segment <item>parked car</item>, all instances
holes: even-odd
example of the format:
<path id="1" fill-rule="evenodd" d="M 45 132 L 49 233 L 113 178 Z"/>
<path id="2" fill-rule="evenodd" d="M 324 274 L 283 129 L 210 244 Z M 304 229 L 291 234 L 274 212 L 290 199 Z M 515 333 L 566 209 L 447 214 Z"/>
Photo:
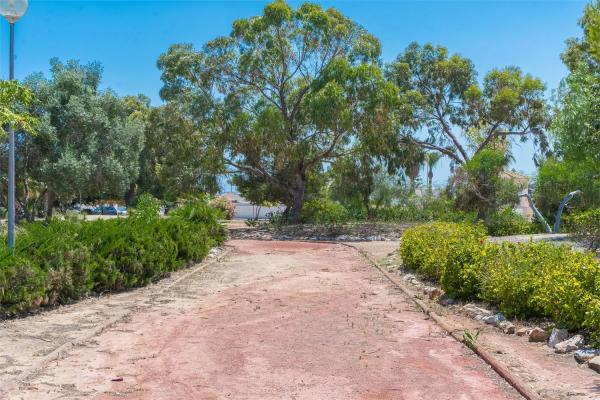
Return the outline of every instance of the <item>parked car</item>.
<path id="1" fill-rule="evenodd" d="M 102 204 L 104 205 L 99 206 L 94 209 L 94 214 L 99 215 L 127 215 L 127 207 L 116 206 L 112 206 L 107 204 Z"/>
<path id="2" fill-rule="evenodd" d="M 77 211 L 81 213 L 88 214 L 93 214 L 94 212 L 95 207 L 85 204 L 74 204 L 70 209 Z"/>

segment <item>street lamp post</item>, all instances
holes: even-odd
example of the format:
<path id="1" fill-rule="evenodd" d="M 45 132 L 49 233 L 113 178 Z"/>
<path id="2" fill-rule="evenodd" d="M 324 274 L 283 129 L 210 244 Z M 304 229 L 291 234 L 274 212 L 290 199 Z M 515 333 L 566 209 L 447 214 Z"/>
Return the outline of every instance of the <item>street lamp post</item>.
<path id="1" fill-rule="evenodd" d="M 15 135 L 13 127 L 9 125 L 8 129 L 9 141 L 8 178 L 8 199 L 7 203 L 8 213 L 8 245 L 10 249 L 14 248 L 15 238 L 15 146 Z M 9 79 L 14 81 L 14 23 L 23 16 L 27 10 L 28 6 L 28 0 L 0 0 L 0 14 L 10 23 L 10 42 Z"/>

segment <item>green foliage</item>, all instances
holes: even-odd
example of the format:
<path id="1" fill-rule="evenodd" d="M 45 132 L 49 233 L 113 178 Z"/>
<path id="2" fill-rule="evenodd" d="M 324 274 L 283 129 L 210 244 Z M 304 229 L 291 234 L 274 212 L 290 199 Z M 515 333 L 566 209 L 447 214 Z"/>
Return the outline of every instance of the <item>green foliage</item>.
<path id="1" fill-rule="evenodd" d="M 210 206 L 205 198 L 189 198 L 180 207 L 169 213 L 170 216 L 193 224 L 206 226 L 210 238 L 214 239 L 215 243 L 220 243 L 224 241 L 226 237 L 226 232 L 224 228 L 219 222 L 222 216 L 220 211 Z"/>
<path id="2" fill-rule="evenodd" d="M 349 211 L 342 205 L 334 201 L 327 199 L 322 199 L 314 199 L 306 202 L 303 208 L 301 216 L 302 223 L 323 224 L 337 224 L 349 221 Z"/>
<path id="3" fill-rule="evenodd" d="M 492 70 L 484 77 L 481 86 L 477 81 L 475 68 L 472 61 L 457 54 L 450 54 L 446 48 L 429 44 L 421 46 L 413 42 L 395 61 L 387 66 L 387 77 L 396 84 L 402 94 L 414 108 L 413 119 L 410 123 L 410 132 L 419 132 L 421 127 L 428 132 L 428 138 L 414 138 L 415 142 L 424 149 L 437 152 L 450 158 L 453 164 L 462 165 L 482 150 L 502 147 L 508 151 L 511 138 L 525 140 L 530 137 L 543 148 L 547 146 L 544 131 L 549 117 L 544 94 L 545 87 L 541 80 L 523 73 L 519 68 L 513 67 Z"/>
<path id="4" fill-rule="evenodd" d="M 591 209 L 573 216 L 568 219 L 568 223 L 571 229 L 572 235 L 575 239 L 583 243 L 591 250 L 596 250 L 600 248 L 600 209 Z"/>
<path id="5" fill-rule="evenodd" d="M 15 81 L 10 81 L 2 80 L 0 83 L 0 132 L 6 135 L 5 129 L 10 126 L 16 131 L 24 131 L 30 134 L 35 133 L 39 120 L 33 115 L 26 110 L 35 102 L 35 96 L 32 91 L 28 88 Z"/>
<path id="6" fill-rule="evenodd" d="M 19 312 L 25 310 L 35 304 L 42 304 L 46 289 L 46 277 L 43 271 L 29 260 L 22 257 L 12 255 L 8 255 L 0 265 L 0 316 L 4 311 L 13 312 Z"/>
<path id="7" fill-rule="evenodd" d="M 465 164 L 464 169 L 455 173 L 453 189 L 456 193 L 456 202 L 459 209 L 476 212 L 480 218 L 487 221 L 491 213 L 497 212 L 503 206 L 511 206 L 517 202 L 519 189 L 512 181 L 502 178 L 501 174 L 509 161 L 504 152 L 499 150 L 483 149 Z"/>
<path id="8" fill-rule="evenodd" d="M 540 228 L 537 224 L 531 223 L 526 219 L 517 213 L 510 207 L 506 207 L 501 210 L 490 214 L 487 221 L 488 233 L 492 236 L 503 236 L 523 234 L 538 233 L 540 232 Z"/>
<path id="9" fill-rule="evenodd" d="M 185 117 L 184 113 L 172 103 L 150 109 L 146 117 L 144 146 L 140 156 L 140 174 L 138 180 L 139 190 L 149 192 L 161 198 L 172 196 L 177 197 L 195 195 L 204 192 L 215 195 L 219 190 L 219 185 L 215 175 L 223 170 L 222 160 L 215 152 L 215 144 L 209 141 L 207 133 L 196 128 L 191 120 Z"/>
<path id="10" fill-rule="evenodd" d="M 395 132 L 395 122 L 407 117 L 406 107 L 401 106 L 397 88 L 385 79 L 379 67 L 380 42 L 361 27 L 334 9 L 324 9 L 317 4 L 305 3 L 294 9 L 284 1 L 274 1 L 264 8 L 262 15 L 235 21 L 230 35 L 210 41 L 197 51 L 191 45 L 177 44 L 160 56 L 158 63 L 164 84 L 160 94 L 163 99 L 178 106 L 194 124 L 198 131 L 206 132 L 210 143 L 214 144 L 225 165 L 248 180 L 257 180 L 268 188 L 269 195 L 264 199 L 288 205 L 287 217 L 298 223 L 310 175 L 322 167 L 322 163 L 334 160 L 358 142 L 366 144 L 381 155 L 385 153 L 384 143 Z"/>
<path id="11" fill-rule="evenodd" d="M 392 222 L 430 222 L 434 221 L 457 222 L 469 222 L 473 223 L 477 221 L 477 215 L 472 212 L 468 212 L 457 210 L 453 200 L 443 197 L 418 197 L 414 196 L 403 200 L 401 203 L 390 207 L 383 207 L 377 210 L 374 218 L 381 221 Z"/>
<path id="12" fill-rule="evenodd" d="M 586 7 L 580 23 L 583 29 L 583 37 L 579 39 L 570 39 L 566 50 L 562 55 L 562 60 L 570 70 L 569 74 L 562 82 L 556 94 L 556 107 L 551 127 L 555 141 L 556 157 L 543 163 L 539 169 L 536 189 L 537 201 L 541 210 L 547 214 L 555 212 L 561 197 L 576 189 L 582 190 L 582 194 L 569 205 L 577 209 L 581 210 L 600 207 L 600 183 L 598 179 L 600 175 L 600 127 L 598 116 L 600 112 L 600 41 L 598 37 L 600 30 L 600 2 L 594 1 Z"/>
<path id="13" fill-rule="evenodd" d="M 122 197 L 139 176 L 139 157 L 144 141 L 145 113 L 149 107 L 148 100 L 142 97 L 119 97 L 109 90 L 99 89 L 103 69 L 97 62 L 83 65 L 75 61 L 63 63 L 54 58 L 51 62 L 51 78 L 47 79 L 40 74 L 32 75 L 25 80 L 25 84 L 36 97 L 28 110 L 40 118 L 36 136 L 24 136 L 19 139 L 17 148 L 18 166 L 17 176 L 28 181 L 19 181 L 19 195 L 26 207 L 39 205 L 43 202 L 36 200 L 31 204 L 26 204 L 44 194 L 49 194 L 51 205 L 53 198 L 64 205 L 80 198 L 109 196 Z"/>
<path id="14" fill-rule="evenodd" d="M 561 201 L 567 194 L 575 190 L 582 190 L 581 194 L 573 198 L 569 205 L 570 208 L 576 210 L 583 210 L 600 206 L 600 181 L 597 176 L 598 170 L 596 165 L 592 162 L 584 160 L 574 161 L 562 161 L 550 158 L 542 163 L 539 168 L 535 183 L 534 199 L 539 210 L 544 214 L 553 219 Z M 565 210 L 568 216 L 569 209 Z"/>
<path id="15" fill-rule="evenodd" d="M 137 197 L 135 209 L 129 211 L 129 218 L 136 220 L 140 220 L 144 222 L 152 222 L 160 218 L 160 210 L 161 202 L 157 199 L 148 193 L 144 193 Z"/>
<path id="16" fill-rule="evenodd" d="M 598 64 L 600 64 L 600 1 L 596 0 L 597 1 L 586 6 L 584 17 L 584 27 L 587 43 L 589 43 L 590 48 L 590 52 Z"/>
<path id="17" fill-rule="evenodd" d="M 497 304 L 506 315 L 523 317 L 538 316 L 551 317 L 558 325 L 573 329 L 579 329 L 585 326 L 591 327 L 591 322 L 587 320 L 586 313 L 590 299 L 597 297 L 596 282 L 600 276 L 600 266 L 592 254 L 573 251 L 565 246 L 557 246 L 543 243 L 521 243 L 517 244 L 505 243 L 498 245 L 488 245 L 482 257 L 480 266 L 482 273 L 481 298 L 493 304 Z M 600 328 L 597 324 L 594 329 Z"/>
<path id="18" fill-rule="evenodd" d="M 480 227 L 458 224 L 435 223 L 411 228 L 403 234 L 400 251 L 404 265 L 427 277 L 438 280 L 449 295 L 459 298 L 479 298 L 498 307 L 504 314 L 521 318 L 534 317 L 549 317 L 559 326 L 574 330 L 587 329 L 595 340 L 600 339 L 597 334 L 600 329 L 600 264 L 593 254 L 573 250 L 566 246 L 557 246 L 546 242 L 510 243 L 485 243 L 483 232 Z"/>
<path id="19" fill-rule="evenodd" d="M 449 223 L 437 222 L 408 229 L 403 234 L 400 249 L 400 253 L 404 266 L 415 271 L 427 278 L 440 281 L 442 287 L 449 295 L 459 298 L 471 298 L 477 293 L 479 276 L 476 272 L 475 264 L 482 250 L 485 237 L 485 230 L 482 226 L 463 223 Z"/>
<path id="20" fill-rule="evenodd" d="M 160 278 L 188 263 L 202 260 L 213 246 L 222 243 L 225 238 L 224 228 L 218 223 L 219 212 L 207 205 L 206 201 L 190 201 L 166 218 L 158 218 L 155 214 L 155 200 L 148 196 L 142 196 L 138 212 L 125 219 L 98 220 L 93 222 L 75 221 L 57 221 L 27 224 L 20 234 L 14 254 L 4 245 L 0 247 L 0 315 L 9 315 L 47 304 L 65 303 L 93 293 L 122 290 L 147 284 Z"/>

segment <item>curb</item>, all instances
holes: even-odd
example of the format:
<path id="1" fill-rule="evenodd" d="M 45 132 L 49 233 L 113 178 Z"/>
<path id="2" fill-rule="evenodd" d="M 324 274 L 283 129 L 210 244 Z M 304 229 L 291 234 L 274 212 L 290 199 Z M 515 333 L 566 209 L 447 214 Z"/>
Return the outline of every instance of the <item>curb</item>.
<path id="1" fill-rule="evenodd" d="M 12 382 L 5 386 L 0 390 L 0 394 L 4 393 L 7 396 L 14 390 L 18 388 L 19 384 L 23 383 L 50 363 L 50 362 L 60 360 L 62 355 L 75 346 L 79 346 L 100 334 L 106 329 L 115 325 L 133 313 L 133 309 L 113 317 L 102 324 L 94 328 L 86 335 L 75 340 L 64 343 L 40 359 L 35 362 L 28 368 L 13 378 Z M 225 250 L 216 257 L 208 261 L 200 263 L 175 280 L 149 296 L 150 299 L 165 292 L 183 280 L 215 263 L 220 261 L 231 253 L 234 248 L 230 246 L 224 245 Z"/>
<path id="2" fill-rule="evenodd" d="M 436 313 L 424 302 L 419 299 L 398 280 L 386 271 L 365 251 L 351 244 L 343 242 L 337 242 L 342 245 L 351 248 L 355 250 L 392 283 L 414 302 L 422 311 L 432 319 L 448 334 L 460 343 L 468 347 L 484 361 L 500 376 L 527 400 L 545 400 L 518 378 L 510 371 L 489 352 L 475 342 L 466 342 L 461 335 L 464 330 L 455 328 Z"/>

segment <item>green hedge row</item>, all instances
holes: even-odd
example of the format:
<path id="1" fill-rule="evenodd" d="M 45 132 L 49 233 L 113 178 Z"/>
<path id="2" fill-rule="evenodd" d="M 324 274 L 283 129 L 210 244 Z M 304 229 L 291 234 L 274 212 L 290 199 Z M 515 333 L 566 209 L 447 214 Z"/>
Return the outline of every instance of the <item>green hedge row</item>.
<path id="1" fill-rule="evenodd" d="M 574 329 L 587 329 L 595 338 L 600 332 L 600 264 L 593 254 L 575 251 L 566 246 L 557 246 L 547 243 L 490 243 L 485 240 L 484 231 L 481 226 L 461 223 L 444 223 L 438 222 L 408 229 L 403 235 L 400 251 L 404 266 L 439 282 L 448 295 L 462 299 L 480 299 L 497 306 L 504 314 L 521 318 L 534 317 L 550 317 L 559 326 Z"/>
<path id="2" fill-rule="evenodd" d="M 23 231 L 19 233 L 14 254 L 4 244 L 0 249 L 0 316 L 13 315 L 39 306 L 70 302 L 90 294 L 121 290 L 141 286 L 158 279 L 190 263 L 201 261 L 212 247 L 223 242 L 225 238 L 224 228 L 217 222 L 221 214 L 203 201 L 189 202 L 166 218 L 161 218 L 156 214 L 135 213 L 124 219 L 99 220 L 90 222 L 78 221 L 53 221 L 49 223 L 36 223 L 25 225 Z"/>

